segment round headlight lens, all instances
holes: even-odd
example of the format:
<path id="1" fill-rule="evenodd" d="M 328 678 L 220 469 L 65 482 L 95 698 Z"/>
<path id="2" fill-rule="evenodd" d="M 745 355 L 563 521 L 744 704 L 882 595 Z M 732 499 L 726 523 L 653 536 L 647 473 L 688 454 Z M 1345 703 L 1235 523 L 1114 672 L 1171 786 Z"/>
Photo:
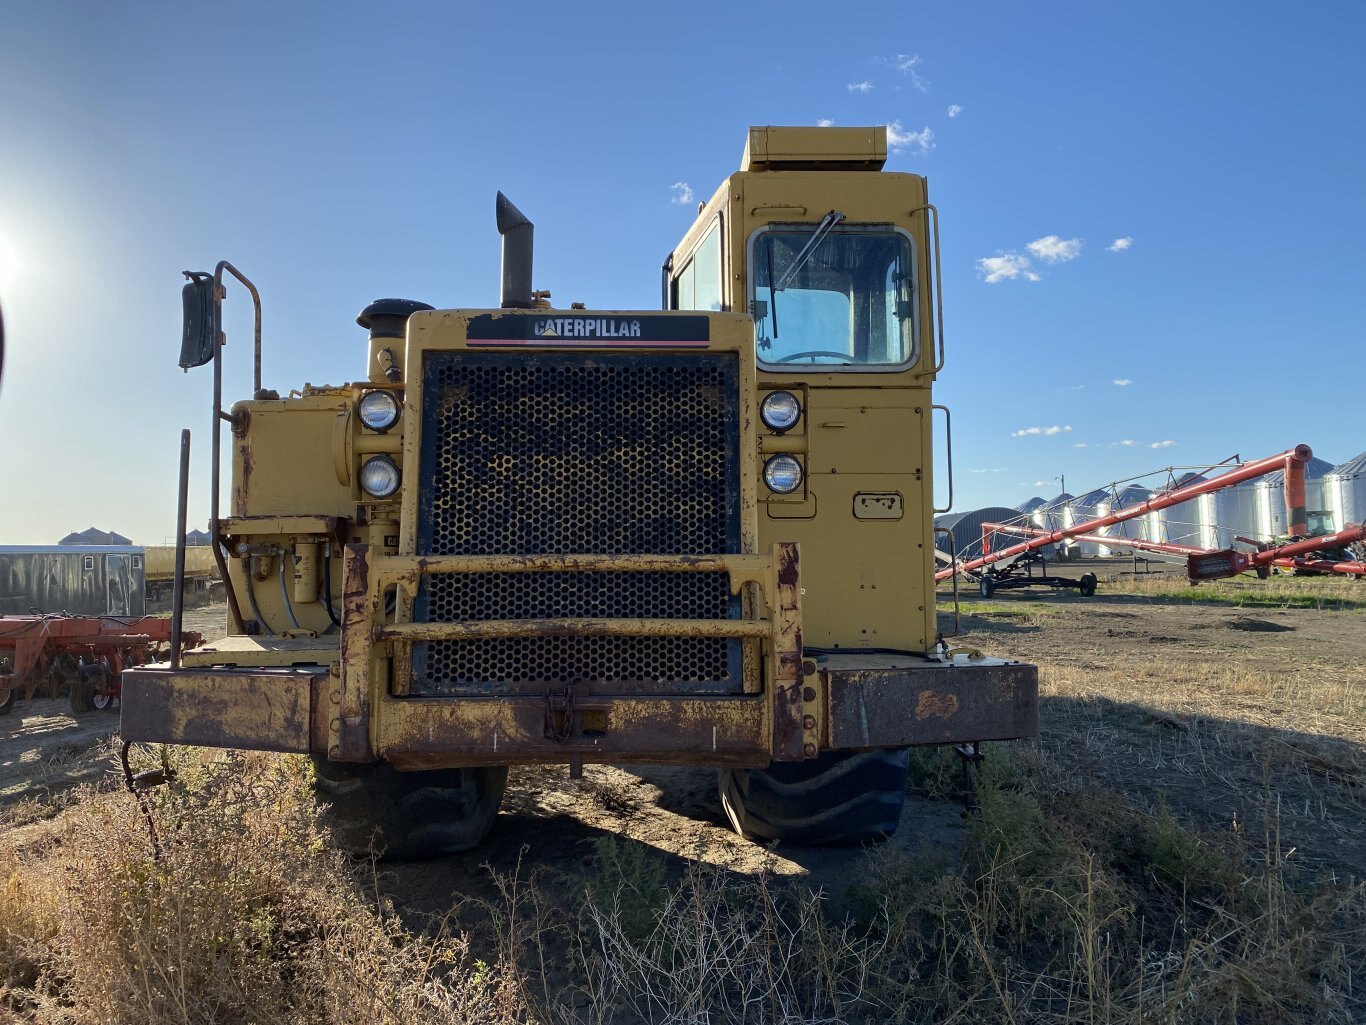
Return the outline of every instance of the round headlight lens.
<path id="1" fill-rule="evenodd" d="M 359 482 L 362 489 L 369 495 L 376 498 L 387 498 L 396 492 L 400 484 L 401 474 L 396 464 L 387 454 L 371 458 L 362 464 L 359 473 Z"/>
<path id="2" fill-rule="evenodd" d="M 762 401 L 760 409 L 761 420 L 769 429 L 779 433 L 789 430 L 797 423 L 801 413 L 801 405 L 796 396 L 787 391 L 773 391 L 768 393 Z"/>
<path id="3" fill-rule="evenodd" d="M 398 398 L 392 392 L 384 390 L 372 390 L 364 393 L 360 398 L 358 404 L 358 415 L 361 421 L 367 428 L 379 432 L 387 431 L 398 421 L 401 410 Z"/>
<path id="4" fill-rule="evenodd" d="M 800 462 L 791 455 L 780 454 L 769 458 L 764 465 L 763 472 L 764 480 L 770 491 L 779 494 L 789 494 L 799 489 L 803 481 L 803 472 Z"/>

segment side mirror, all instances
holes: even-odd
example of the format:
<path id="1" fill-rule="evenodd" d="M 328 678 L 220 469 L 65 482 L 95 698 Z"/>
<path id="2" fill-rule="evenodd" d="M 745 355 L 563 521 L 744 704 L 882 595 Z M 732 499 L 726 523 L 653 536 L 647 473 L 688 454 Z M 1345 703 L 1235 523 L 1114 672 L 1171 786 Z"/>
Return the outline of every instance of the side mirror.
<path id="1" fill-rule="evenodd" d="M 183 314 L 183 329 L 179 366 L 185 370 L 204 365 L 214 359 L 219 333 L 219 311 L 213 277 L 205 272 L 188 272 L 184 274 L 190 279 L 182 288 Z"/>

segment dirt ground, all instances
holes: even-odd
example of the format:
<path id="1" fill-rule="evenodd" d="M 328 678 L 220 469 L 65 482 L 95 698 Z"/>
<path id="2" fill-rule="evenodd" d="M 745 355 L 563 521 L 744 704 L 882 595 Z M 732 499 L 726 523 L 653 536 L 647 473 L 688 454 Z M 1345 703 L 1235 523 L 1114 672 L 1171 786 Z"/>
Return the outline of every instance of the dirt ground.
<path id="1" fill-rule="evenodd" d="M 1100 594 L 1086 600 L 1072 591 L 1027 590 L 998 593 L 989 601 L 964 595 L 961 643 L 1040 665 L 1043 727 L 1039 745 L 1065 776 L 1123 794 L 1142 808 L 1170 807 L 1183 822 L 1207 831 L 1246 836 L 1253 851 L 1270 843 L 1314 875 L 1366 876 L 1366 583 L 1346 610 L 1191 603 L 1168 597 L 1113 593 L 1125 585 L 1103 583 Z M 480 851 L 431 863 L 382 865 L 380 888 L 413 925 L 464 896 L 495 896 L 493 873 L 529 875 L 541 868 L 565 869 L 590 860 L 594 840 L 614 834 L 662 852 L 678 871 L 690 857 L 745 875 L 765 872 L 802 878 L 837 904 L 873 850 L 767 850 L 741 840 L 725 825 L 713 771 L 672 767 L 586 767 L 583 779 L 571 781 L 565 768 L 514 769 L 496 830 Z M 74 719 L 61 701 L 21 703 L 0 725 L 0 828 L 29 817 L 75 783 L 112 777 L 116 763 L 109 740 L 118 720 L 105 712 Z M 895 845 L 954 864 L 967 827 L 961 803 L 909 795 Z M 212 634 L 223 621 L 223 606 L 194 610 L 185 626 Z"/>

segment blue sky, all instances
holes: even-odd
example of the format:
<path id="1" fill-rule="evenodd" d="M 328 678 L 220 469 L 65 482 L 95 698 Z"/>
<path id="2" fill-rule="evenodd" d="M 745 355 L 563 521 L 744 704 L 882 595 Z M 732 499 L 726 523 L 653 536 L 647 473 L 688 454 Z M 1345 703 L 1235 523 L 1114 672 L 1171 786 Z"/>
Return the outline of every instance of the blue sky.
<path id="1" fill-rule="evenodd" d="M 1346 2 L 1293 5 L 1259 3 L 956 3 L 487 5 L 9 3 L 0 8 L 0 290 L 9 341 L 0 404 L 0 543 L 45 543 L 92 524 L 155 544 L 172 535 L 179 427 L 195 430 L 192 523 L 206 519 L 209 372 L 177 370 L 180 272 L 229 259 L 255 280 L 265 300 L 265 385 L 281 390 L 359 377 L 366 342 L 353 317 L 372 298 L 397 294 L 448 307 L 497 305 L 499 247 L 492 197 L 501 188 L 537 223 L 536 286 L 598 308 L 656 308 L 659 263 L 688 226 L 696 202 L 737 166 L 748 124 L 890 124 L 899 143 L 888 167 L 925 174 L 941 214 L 948 365 L 936 394 L 953 408 L 958 510 L 1054 494 L 1059 474 L 1073 493 L 1159 467 L 1262 457 L 1304 441 L 1334 464 L 1366 449 L 1360 394 L 1365 371 L 1366 89 L 1360 72 L 1366 5 Z M 227 395 L 246 394 L 251 330 L 243 290 L 230 290 Z"/>

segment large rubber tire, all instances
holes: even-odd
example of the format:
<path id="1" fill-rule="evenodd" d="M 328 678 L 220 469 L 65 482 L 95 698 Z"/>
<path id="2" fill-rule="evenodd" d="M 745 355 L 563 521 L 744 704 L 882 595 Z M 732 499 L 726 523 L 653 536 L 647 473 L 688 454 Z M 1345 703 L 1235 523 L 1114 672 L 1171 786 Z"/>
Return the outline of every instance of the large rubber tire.
<path id="1" fill-rule="evenodd" d="M 0 715 L 9 714 L 13 709 L 17 700 L 18 691 L 16 687 L 7 687 L 0 689 Z"/>
<path id="2" fill-rule="evenodd" d="M 991 598 L 996 589 L 996 579 L 994 575 L 988 573 L 982 576 L 979 582 L 979 592 L 983 598 Z"/>
<path id="3" fill-rule="evenodd" d="M 1079 592 L 1082 597 L 1092 597 L 1096 592 L 1098 580 L 1094 574 L 1086 573 L 1080 578 L 1079 585 Z"/>
<path id="4" fill-rule="evenodd" d="M 719 775 L 719 788 L 722 805 L 735 830 L 748 839 L 762 843 L 778 842 L 799 846 L 828 846 L 880 842 L 896 832 L 905 800 L 909 758 L 909 748 L 863 752 L 827 752 L 810 761 L 772 764 L 766 769 L 722 769 Z"/>
<path id="5" fill-rule="evenodd" d="M 472 850 L 485 839 L 497 815 L 507 779 L 507 767 L 464 768 L 400 772 L 386 762 L 363 764 L 340 763 L 314 757 L 316 788 L 319 798 L 329 806 L 329 821 L 338 840 L 349 852 L 361 855 L 373 853 L 388 860 L 419 860 Z"/>

